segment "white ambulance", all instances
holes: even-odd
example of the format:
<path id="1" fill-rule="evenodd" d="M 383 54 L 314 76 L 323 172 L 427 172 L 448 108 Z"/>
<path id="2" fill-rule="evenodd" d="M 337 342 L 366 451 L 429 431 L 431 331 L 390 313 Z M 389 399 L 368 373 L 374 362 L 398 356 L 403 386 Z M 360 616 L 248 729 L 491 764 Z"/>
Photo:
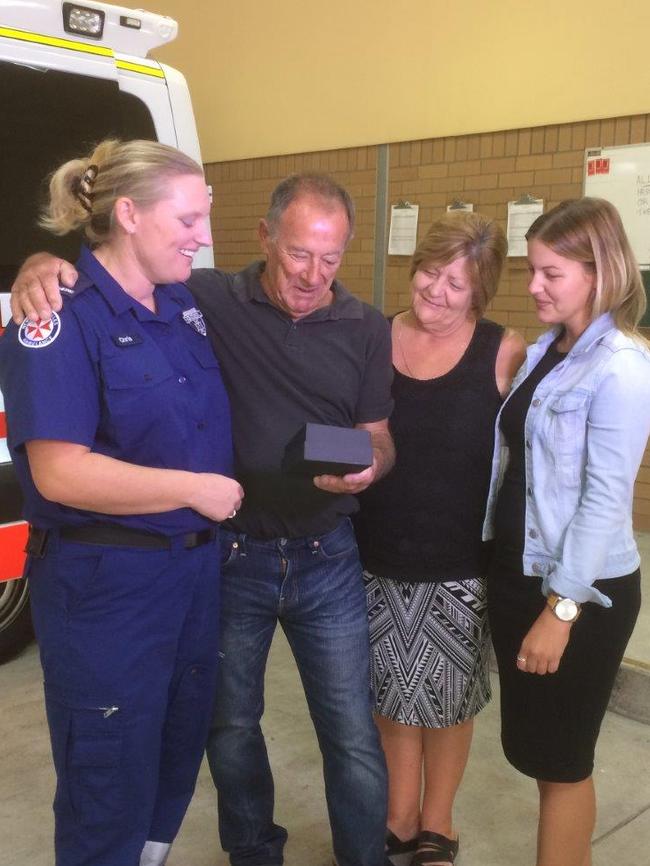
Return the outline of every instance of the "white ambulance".
<path id="1" fill-rule="evenodd" d="M 175 39 L 179 28 L 174 19 L 145 11 L 96 2 L 79 4 L 54 0 L 0 0 L 0 226 L 0 325 L 8 322 L 8 292 L 21 262 L 32 252 L 45 248 L 74 261 L 78 253 L 79 238 L 56 239 L 37 228 L 36 219 L 46 191 L 45 178 L 58 165 L 89 150 L 92 144 L 108 137 L 154 139 L 178 147 L 200 162 L 200 150 L 187 83 L 179 72 L 146 56 L 151 50 Z M 21 519 L 21 498 L 6 445 L 6 426 L 3 401 L 0 393 L 0 661 L 10 657 L 31 639 L 27 583 L 21 576 L 27 527 Z M 211 250 L 205 248 L 195 257 L 195 267 L 212 266 Z"/>

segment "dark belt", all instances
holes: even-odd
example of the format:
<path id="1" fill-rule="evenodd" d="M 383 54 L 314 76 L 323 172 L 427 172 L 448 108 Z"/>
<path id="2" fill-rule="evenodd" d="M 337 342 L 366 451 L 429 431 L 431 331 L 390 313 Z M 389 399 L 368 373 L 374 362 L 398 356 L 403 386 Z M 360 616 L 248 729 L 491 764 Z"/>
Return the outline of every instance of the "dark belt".
<path id="1" fill-rule="evenodd" d="M 45 555 L 49 537 L 55 535 L 62 539 L 88 544 L 153 549 L 171 549 L 176 538 L 111 524 L 91 524 L 74 527 L 66 527 L 56 530 L 47 530 L 31 527 L 25 552 L 34 557 L 41 558 Z M 217 529 L 205 529 L 200 531 L 187 533 L 180 537 L 180 544 L 185 549 L 191 549 L 210 542 L 216 538 Z"/>

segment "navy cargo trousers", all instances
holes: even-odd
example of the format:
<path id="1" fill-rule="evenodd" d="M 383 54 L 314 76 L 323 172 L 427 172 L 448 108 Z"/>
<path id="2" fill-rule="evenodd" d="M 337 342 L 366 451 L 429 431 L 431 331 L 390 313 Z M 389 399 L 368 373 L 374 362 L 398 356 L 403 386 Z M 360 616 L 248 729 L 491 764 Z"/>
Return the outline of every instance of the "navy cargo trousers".
<path id="1" fill-rule="evenodd" d="M 218 539 L 189 550 L 173 543 L 170 551 L 120 548 L 60 540 L 54 532 L 44 557 L 28 559 L 34 623 L 44 672 L 46 704 L 57 782 L 54 805 L 56 866 L 137 866 L 145 841 L 171 842 L 175 837 L 193 793 L 214 700 L 218 646 L 219 562 Z"/>

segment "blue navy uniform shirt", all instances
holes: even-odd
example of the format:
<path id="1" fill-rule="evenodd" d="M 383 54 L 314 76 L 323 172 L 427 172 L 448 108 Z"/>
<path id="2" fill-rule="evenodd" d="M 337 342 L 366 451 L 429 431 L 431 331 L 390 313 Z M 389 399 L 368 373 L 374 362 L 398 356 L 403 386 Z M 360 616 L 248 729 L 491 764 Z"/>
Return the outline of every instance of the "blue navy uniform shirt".
<path id="1" fill-rule="evenodd" d="M 75 509 L 45 500 L 34 487 L 24 445 L 29 440 L 58 440 L 87 446 L 91 451 L 143 466 L 233 475 L 229 404 L 217 361 L 205 332 L 205 325 L 192 297 L 183 284 L 157 285 L 154 291 L 157 313 L 153 313 L 127 294 L 85 247 L 76 266 L 81 276 L 71 294 L 64 297 L 64 309 L 47 323 L 10 324 L 0 340 L 0 383 L 6 404 L 8 443 L 25 499 L 24 516 L 31 524 L 45 529 L 104 521 L 168 535 L 196 531 L 213 523 L 188 507 L 158 514 L 106 515 Z"/>

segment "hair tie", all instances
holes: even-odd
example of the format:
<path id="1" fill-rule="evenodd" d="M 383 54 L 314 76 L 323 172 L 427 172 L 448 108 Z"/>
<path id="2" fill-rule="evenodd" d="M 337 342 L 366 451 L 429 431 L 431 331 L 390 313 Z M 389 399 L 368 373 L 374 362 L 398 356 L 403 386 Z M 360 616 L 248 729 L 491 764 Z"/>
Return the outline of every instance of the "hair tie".
<path id="1" fill-rule="evenodd" d="M 92 191 L 99 169 L 97 165 L 91 164 L 86 169 L 80 179 L 76 179 L 74 186 L 74 192 L 79 202 L 88 213 L 92 215 L 92 202 L 94 195 Z"/>
<path id="2" fill-rule="evenodd" d="M 99 169 L 97 165 L 91 163 L 86 169 L 82 177 L 82 184 L 86 184 L 88 187 L 92 188 L 96 179 Z"/>

